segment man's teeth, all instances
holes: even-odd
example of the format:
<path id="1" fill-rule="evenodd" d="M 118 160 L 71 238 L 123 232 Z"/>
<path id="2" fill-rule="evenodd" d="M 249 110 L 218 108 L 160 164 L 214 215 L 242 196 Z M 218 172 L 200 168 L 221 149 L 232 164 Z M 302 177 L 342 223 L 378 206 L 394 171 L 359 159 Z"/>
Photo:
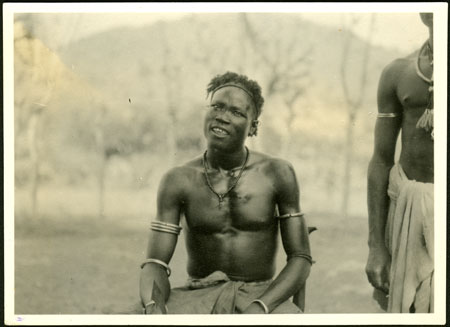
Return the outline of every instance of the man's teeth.
<path id="1" fill-rule="evenodd" d="M 214 129 L 213 127 L 213 131 L 217 133 L 224 134 L 228 134 L 226 131 L 220 128 L 215 127 Z"/>

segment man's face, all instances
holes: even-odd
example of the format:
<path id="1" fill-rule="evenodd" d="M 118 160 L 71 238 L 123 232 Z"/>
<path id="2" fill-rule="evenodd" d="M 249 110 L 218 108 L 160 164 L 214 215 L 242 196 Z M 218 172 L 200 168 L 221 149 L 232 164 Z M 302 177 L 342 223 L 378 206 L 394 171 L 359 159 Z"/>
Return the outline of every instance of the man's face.
<path id="1" fill-rule="evenodd" d="M 219 147 L 223 149 L 237 149 L 243 146 L 246 138 L 252 130 L 252 121 L 256 118 L 254 114 L 253 103 L 250 97 L 243 90 L 231 86 L 227 86 L 216 91 L 213 96 L 207 113 L 205 117 L 204 128 L 204 134 L 207 140 L 208 144 Z"/>
<path id="2" fill-rule="evenodd" d="M 420 13 L 420 17 L 422 21 L 427 27 L 432 28 L 433 26 L 433 13 Z"/>

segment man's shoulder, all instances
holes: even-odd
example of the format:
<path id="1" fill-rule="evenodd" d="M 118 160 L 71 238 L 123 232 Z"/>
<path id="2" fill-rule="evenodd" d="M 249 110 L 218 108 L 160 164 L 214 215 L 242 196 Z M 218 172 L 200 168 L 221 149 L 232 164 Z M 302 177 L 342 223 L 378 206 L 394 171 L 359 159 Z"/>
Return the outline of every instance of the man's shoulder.
<path id="1" fill-rule="evenodd" d="M 203 155 L 197 155 L 197 156 L 185 162 L 176 168 L 180 169 L 178 170 L 186 171 L 190 171 L 193 169 L 197 169 L 203 167 Z"/>
<path id="2" fill-rule="evenodd" d="M 292 164 L 288 161 L 284 159 L 267 154 L 255 151 L 251 151 L 253 159 L 250 163 L 257 165 L 263 165 L 268 168 L 275 173 L 280 170 L 291 169 L 292 169 Z"/>
<path id="3" fill-rule="evenodd" d="M 270 179 L 273 183 L 274 188 L 278 191 L 275 192 L 296 191 L 298 183 L 294 167 L 288 160 L 282 158 L 269 155 L 261 153 L 255 153 L 255 166 L 259 166 L 256 170 L 262 173 L 266 177 Z"/>
<path id="4" fill-rule="evenodd" d="M 188 161 L 177 166 L 173 167 L 166 172 L 165 175 L 165 179 L 176 180 L 187 178 L 189 178 L 192 174 L 197 172 L 200 167 L 201 169 L 202 161 L 202 156 L 198 156 Z"/>
<path id="5" fill-rule="evenodd" d="M 401 73 L 407 69 L 411 67 L 414 67 L 415 61 L 417 59 L 418 51 L 416 51 L 404 57 L 397 58 L 390 62 L 384 69 L 384 73 L 397 74 Z"/>

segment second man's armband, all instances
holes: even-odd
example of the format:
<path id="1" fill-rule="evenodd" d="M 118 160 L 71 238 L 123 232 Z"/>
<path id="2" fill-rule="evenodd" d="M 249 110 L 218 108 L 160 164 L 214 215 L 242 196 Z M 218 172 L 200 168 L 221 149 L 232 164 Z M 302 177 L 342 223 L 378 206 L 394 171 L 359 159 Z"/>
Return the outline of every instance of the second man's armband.
<path id="1" fill-rule="evenodd" d="M 378 113 L 377 118 L 395 118 L 401 116 L 401 114 L 399 113 Z"/>

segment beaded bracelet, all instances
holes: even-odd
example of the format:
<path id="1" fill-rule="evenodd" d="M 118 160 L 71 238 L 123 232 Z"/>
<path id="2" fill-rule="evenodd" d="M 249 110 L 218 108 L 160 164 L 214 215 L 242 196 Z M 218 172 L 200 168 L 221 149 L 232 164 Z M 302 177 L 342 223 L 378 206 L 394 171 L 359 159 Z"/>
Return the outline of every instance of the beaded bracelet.
<path id="1" fill-rule="evenodd" d="M 264 310 L 265 314 L 269 314 L 269 310 L 267 306 L 263 301 L 259 299 L 256 299 L 251 302 L 252 303 L 258 303 Z"/>

